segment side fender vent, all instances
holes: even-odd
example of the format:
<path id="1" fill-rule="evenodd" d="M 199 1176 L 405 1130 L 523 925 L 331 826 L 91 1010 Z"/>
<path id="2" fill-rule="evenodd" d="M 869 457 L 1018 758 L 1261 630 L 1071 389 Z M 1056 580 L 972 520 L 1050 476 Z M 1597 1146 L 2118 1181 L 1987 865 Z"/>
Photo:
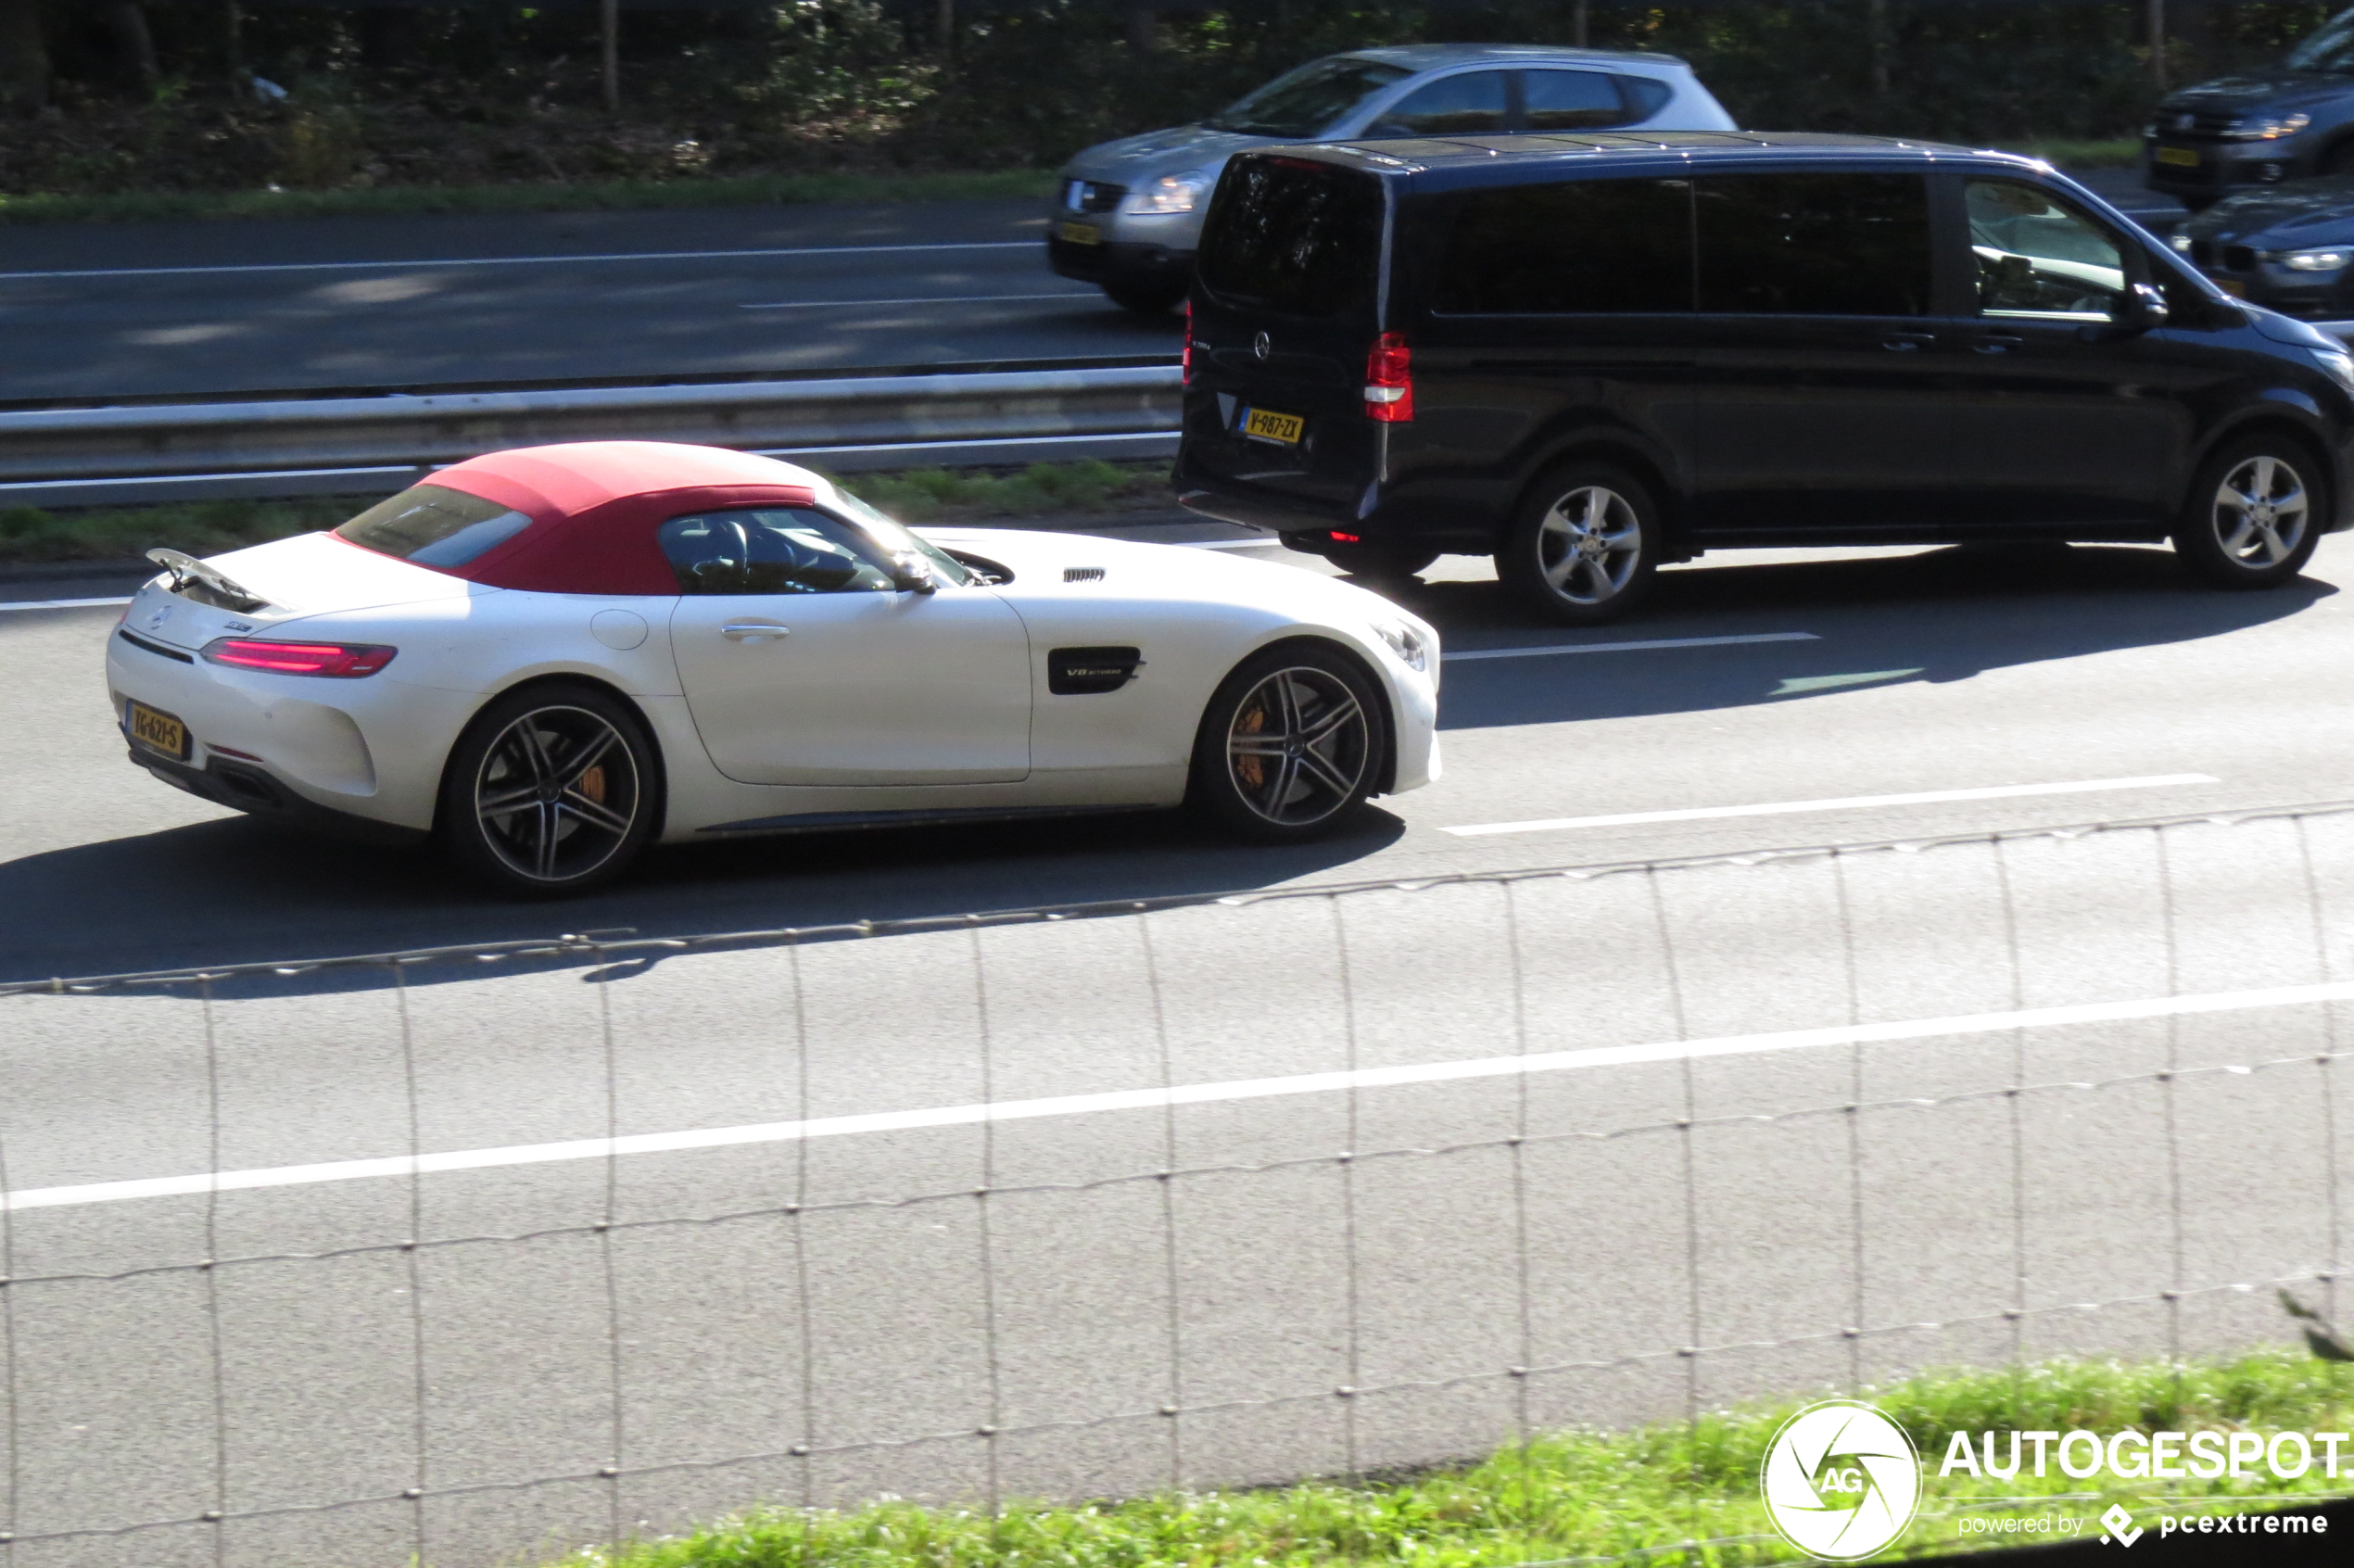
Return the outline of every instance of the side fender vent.
<path id="1" fill-rule="evenodd" d="M 1048 662 L 1048 689 L 1057 695 L 1098 694 L 1115 691 L 1133 679 L 1145 664 L 1136 647 L 1077 647 L 1052 650 Z"/>
<path id="2" fill-rule="evenodd" d="M 1106 577 L 1106 569 L 1099 566 L 1069 566 L 1063 570 L 1063 580 L 1068 583 L 1100 581 Z"/>

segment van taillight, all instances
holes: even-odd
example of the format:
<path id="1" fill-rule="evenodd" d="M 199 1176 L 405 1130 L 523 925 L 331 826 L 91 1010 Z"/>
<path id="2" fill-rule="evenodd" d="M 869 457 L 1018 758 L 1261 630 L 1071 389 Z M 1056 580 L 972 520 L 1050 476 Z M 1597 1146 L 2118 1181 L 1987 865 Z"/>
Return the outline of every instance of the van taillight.
<path id="1" fill-rule="evenodd" d="M 1191 376 L 1193 344 L 1193 308 L 1189 297 L 1185 304 L 1183 315 L 1184 324 L 1181 360 L 1181 383 L 1190 385 Z"/>
<path id="2" fill-rule="evenodd" d="M 1384 333 L 1376 340 L 1368 356 L 1364 390 L 1366 414 L 1373 420 L 1391 423 L 1410 422 L 1414 418 L 1410 349 L 1403 333 Z"/>

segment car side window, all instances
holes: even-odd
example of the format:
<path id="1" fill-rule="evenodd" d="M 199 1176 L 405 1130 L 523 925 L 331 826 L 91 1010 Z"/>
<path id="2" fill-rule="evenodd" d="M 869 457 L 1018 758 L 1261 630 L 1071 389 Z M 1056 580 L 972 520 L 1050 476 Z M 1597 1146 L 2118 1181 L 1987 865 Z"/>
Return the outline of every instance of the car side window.
<path id="1" fill-rule="evenodd" d="M 2129 281 L 2122 248 L 2107 232 L 2047 192 L 2019 181 L 1973 178 L 1965 182 L 1965 202 L 1977 273 L 1980 311 L 1988 316 L 2100 322 L 2118 320 Z"/>
<path id="2" fill-rule="evenodd" d="M 1507 100 L 1505 72 L 1499 70 L 1470 72 L 1439 79 L 1413 91 L 1385 112 L 1363 134 L 1373 137 L 1437 136 L 1500 132 L 1507 128 Z"/>
<path id="3" fill-rule="evenodd" d="M 1612 179 L 1508 187 L 1472 193 L 1458 209 L 1433 294 L 1433 310 L 1440 314 L 1617 313 L 1689 312 L 1691 309 L 1691 184 L 1684 180 Z"/>
<path id="4" fill-rule="evenodd" d="M 1761 172 L 1702 177 L 1694 184 L 1700 310 L 1706 312 L 1923 317 L 1930 312 L 1933 261 L 1927 179 L 1918 173 Z"/>
<path id="5" fill-rule="evenodd" d="M 1624 124 L 1635 118 L 1620 91 L 1619 79 L 1601 72 L 1568 70 L 1529 70 L 1523 73 L 1526 129 L 1533 132 L 1590 130 Z"/>
<path id="6" fill-rule="evenodd" d="M 657 539 L 684 595 L 811 593 L 893 590 L 894 581 L 871 541 L 841 521 L 811 509 L 782 507 L 701 513 L 675 518 L 662 525 Z"/>

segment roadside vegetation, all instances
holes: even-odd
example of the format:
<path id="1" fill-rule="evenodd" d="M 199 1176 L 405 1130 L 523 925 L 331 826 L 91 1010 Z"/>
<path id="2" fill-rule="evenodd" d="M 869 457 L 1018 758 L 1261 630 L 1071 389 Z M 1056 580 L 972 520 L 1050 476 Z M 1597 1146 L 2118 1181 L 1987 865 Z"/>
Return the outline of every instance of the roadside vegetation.
<path id="1" fill-rule="evenodd" d="M 331 497 L 276 499 L 228 499 L 52 512 L 25 505 L 0 511 L 0 563 L 132 562 L 159 545 L 203 556 L 336 525 L 380 498 Z M 1166 462 L 1113 463 L 1092 462 L 1032 464 L 1018 470 L 925 470 L 853 474 L 841 481 L 860 497 L 904 521 L 918 523 L 1102 514 L 1172 506 Z"/>
<path id="2" fill-rule="evenodd" d="M 1759 0 L 1755 3 L 1357 0 L 1155 6 L 1150 0 L 785 0 L 718 8 L 623 8 L 614 74 L 605 75 L 599 6 L 224 6 L 218 0 L 7 0 L 0 46 L 0 221 L 568 209 L 1025 193 L 1074 149 L 1107 137 L 1198 119 L 1301 60 L 1355 45 L 1466 39 L 1559 43 L 1590 44 L 1684 55 L 1744 125 L 1887 133 L 1975 144 L 2113 145 L 2138 130 L 2158 76 L 2142 0 L 2081 0 L 2030 7 L 2003 0 Z M 2238 0 L 2170 6 L 2163 73 L 2178 83 L 2273 58 L 2332 9 L 2310 0 Z M 1004 186 L 970 176 L 1029 172 Z"/>
<path id="3" fill-rule="evenodd" d="M 1471 1464 L 1373 1486 L 1319 1482 L 1263 1490 L 1175 1494 L 1067 1508 L 1018 1504 L 1000 1515 L 891 1501 L 851 1511 L 763 1509 L 689 1535 L 575 1554 L 565 1562 L 615 1568 L 992 1568 L 1051 1562 L 1061 1568 L 1187 1568 L 1229 1562 L 1272 1568 L 1394 1562 L 1420 1568 L 1500 1568 L 1528 1562 L 1607 1560 L 1705 1542 L 1697 1551 L 1657 1559 L 1723 1566 L 1806 1561 L 1774 1535 L 1758 1496 L 1758 1464 L 1773 1432 L 1804 1399 L 1715 1410 L 1689 1424 L 1550 1435 Z M 2289 1494 L 2317 1501 L 2354 1491 L 2354 1477 L 2279 1482 L 2261 1470 L 2237 1483 L 2077 1481 L 2059 1473 L 1977 1482 L 1935 1475 L 1952 1433 L 1991 1430 L 2345 1430 L 2345 1400 L 2354 1383 L 2330 1363 L 2284 1350 L 2193 1363 L 2055 1360 L 2015 1371 L 1974 1371 L 1917 1377 L 1863 1392 L 1912 1434 L 1929 1471 L 1919 1516 L 1892 1556 L 1926 1557 L 2056 1536 L 1963 1535 L 1959 1519 L 2064 1515 L 2085 1524 L 2081 1539 L 2100 1539 L 2096 1516 L 2118 1501 L 2149 1525 L 2160 1493 L 2175 1513 L 2233 1506 L 2235 1496 Z"/>

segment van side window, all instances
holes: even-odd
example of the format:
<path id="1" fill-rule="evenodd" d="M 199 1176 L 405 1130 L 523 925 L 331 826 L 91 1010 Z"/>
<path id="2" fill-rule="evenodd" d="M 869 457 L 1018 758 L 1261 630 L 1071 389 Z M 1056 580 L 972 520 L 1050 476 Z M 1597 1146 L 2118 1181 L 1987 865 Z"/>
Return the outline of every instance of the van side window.
<path id="1" fill-rule="evenodd" d="M 1198 254 L 1198 277 L 1209 291 L 1241 303 L 1305 317 L 1329 317 L 1364 308 L 1374 291 L 1381 254 L 1385 200 L 1377 180 L 1368 174 L 1304 159 L 1245 155 L 1229 165 L 1205 227 Z"/>
<path id="2" fill-rule="evenodd" d="M 1493 189 L 1474 193 L 1459 208 L 1433 296 L 1435 311 L 1450 314 L 1689 311 L 1692 307 L 1690 267 L 1692 218 L 1690 182 L 1650 179 L 1598 180 Z"/>
<path id="3" fill-rule="evenodd" d="M 1570 131 L 1602 128 L 1627 123 L 1632 117 L 1629 105 L 1623 101 L 1618 79 L 1601 72 L 1564 70 L 1529 70 L 1523 73 L 1526 126 L 1530 132 Z"/>
<path id="4" fill-rule="evenodd" d="M 1922 175 L 1890 173 L 1759 173 L 1706 176 L 1695 182 L 1700 310 L 1710 312 L 1892 316 L 1925 316 L 1930 311 L 1932 259 L 1927 181 Z"/>
<path id="5" fill-rule="evenodd" d="M 1372 137 L 1436 136 L 1493 133 L 1507 129 L 1506 75 L 1501 70 L 1470 72 L 1439 79 L 1415 90 L 1387 110 L 1363 134 Z"/>
<path id="6" fill-rule="evenodd" d="M 1973 178 L 1965 183 L 1965 202 L 1977 271 L 1979 305 L 1983 315 L 2092 322 L 2114 321 L 2128 282 L 2122 250 L 2105 231 L 2044 191 L 2020 181 Z"/>

